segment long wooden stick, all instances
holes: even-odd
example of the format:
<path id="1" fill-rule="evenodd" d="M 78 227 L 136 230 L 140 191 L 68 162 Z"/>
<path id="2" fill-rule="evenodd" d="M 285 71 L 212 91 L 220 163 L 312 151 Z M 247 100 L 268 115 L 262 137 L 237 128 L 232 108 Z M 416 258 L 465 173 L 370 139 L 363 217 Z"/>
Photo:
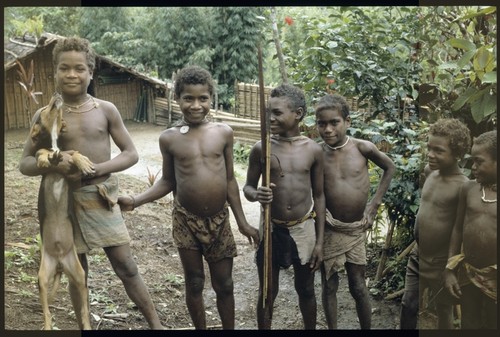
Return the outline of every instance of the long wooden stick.
<path id="1" fill-rule="evenodd" d="M 263 289 L 262 293 L 263 299 L 263 305 L 265 312 L 265 318 L 270 321 L 272 304 L 272 242 L 271 235 L 270 212 L 270 204 L 263 204 L 263 232 L 264 248 Z M 264 168 L 262 175 L 262 186 L 270 187 L 270 154 L 271 150 L 270 139 L 270 128 L 267 116 L 264 91 L 263 69 L 262 62 L 262 54 L 261 47 L 259 44 L 258 51 L 259 77 L 260 103 L 261 139 L 262 153 L 262 160 Z"/>

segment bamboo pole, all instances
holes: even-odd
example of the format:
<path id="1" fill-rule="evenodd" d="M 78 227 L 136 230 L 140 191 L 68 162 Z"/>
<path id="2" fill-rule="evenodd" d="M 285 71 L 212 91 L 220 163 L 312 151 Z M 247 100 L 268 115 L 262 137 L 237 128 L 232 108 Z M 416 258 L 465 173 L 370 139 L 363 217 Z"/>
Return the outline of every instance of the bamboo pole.
<path id="1" fill-rule="evenodd" d="M 264 238 L 263 289 L 262 294 L 263 298 L 264 316 L 265 321 L 270 322 L 271 318 L 271 312 L 273 303 L 272 292 L 272 245 L 270 217 L 270 204 L 263 204 L 263 216 L 264 220 L 263 227 Z M 262 157 L 264 165 L 264 170 L 262 173 L 262 185 L 266 187 L 270 187 L 270 128 L 266 112 L 264 90 L 263 76 L 262 55 L 261 47 L 259 44 L 258 51 L 259 77 L 260 99 L 261 140 L 262 153 Z"/>
<path id="2" fill-rule="evenodd" d="M 381 279 L 387 257 L 387 252 L 391 245 L 394 228 L 395 225 L 393 221 L 389 221 L 389 228 L 387 234 L 384 248 L 382 251 L 381 257 L 379 263 L 376 275 L 375 281 L 379 281 Z"/>

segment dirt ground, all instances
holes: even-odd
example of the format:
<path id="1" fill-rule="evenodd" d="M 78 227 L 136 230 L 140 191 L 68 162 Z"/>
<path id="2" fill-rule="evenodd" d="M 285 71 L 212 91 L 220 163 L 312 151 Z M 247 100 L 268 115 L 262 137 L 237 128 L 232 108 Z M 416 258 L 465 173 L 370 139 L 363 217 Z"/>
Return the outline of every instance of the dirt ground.
<path id="1" fill-rule="evenodd" d="M 38 298 L 37 275 L 39 260 L 39 242 L 36 238 L 39 231 L 36 201 L 40 178 L 22 176 L 17 167 L 28 130 L 14 130 L 5 133 L 4 191 L 5 247 L 4 279 L 5 295 L 5 330 L 40 330 L 43 325 L 42 313 Z M 167 328 L 175 330 L 188 330 L 193 328 L 184 300 L 183 271 L 171 237 L 171 195 L 161 199 L 124 214 L 125 219 L 132 239 L 131 246 L 140 271 L 148 287 L 162 322 Z M 149 328 L 138 310 L 127 296 L 121 283 L 115 274 L 102 250 L 93 250 L 89 255 L 89 282 L 91 310 L 93 330 L 142 330 Z M 256 268 L 254 262 L 254 250 L 239 232 L 232 217 L 233 230 L 240 254 L 234 260 L 233 278 L 236 307 L 236 330 L 256 329 L 256 319 L 255 310 L 258 286 Z M 133 167 L 119 174 L 122 195 L 139 193 L 148 187 L 148 169 L 155 175 L 161 168 L 161 158 L 158 146 L 158 136 L 165 127 L 129 122 L 126 125 L 139 151 L 141 161 Z M 302 329 L 303 325 L 293 284 L 293 270 L 283 270 L 280 279 L 280 291 L 275 303 L 273 329 L 295 330 Z M 67 289 L 67 281 L 63 277 L 63 282 L 51 307 L 55 329 L 76 330 L 77 326 Z M 399 317 L 399 299 L 389 301 L 372 298 L 373 315 L 372 324 L 373 329 L 397 329 Z M 341 285 L 338 293 L 339 313 L 338 323 L 339 329 L 359 329 L 354 302 L 348 291 L 345 273 L 341 275 Z M 213 329 L 220 329 L 220 321 L 208 271 L 204 294 L 208 325 Z M 259 215 L 258 203 L 250 203 L 241 195 L 244 210 L 250 223 L 257 226 Z M 321 304 L 320 274 L 316 273 L 318 313 L 317 329 L 327 329 Z M 245 179 L 246 167 L 237 164 L 235 170 L 241 192 Z M 372 280 L 376 266 L 369 265 L 367 276 Z"/>

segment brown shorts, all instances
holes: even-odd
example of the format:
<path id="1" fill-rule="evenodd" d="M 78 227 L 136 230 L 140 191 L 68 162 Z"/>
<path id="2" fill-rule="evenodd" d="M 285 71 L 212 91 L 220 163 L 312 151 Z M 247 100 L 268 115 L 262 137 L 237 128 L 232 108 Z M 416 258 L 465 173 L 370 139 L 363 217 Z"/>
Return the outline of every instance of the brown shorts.
<path id="1" fill-rule="evenodd" d="M 179 204 L 177 200 L 174 200 L 174 206 L 172 212 L 172 233 L 174 241 L 178 249 L 183 249 L 200 250 L 208 263 L 216 262 L 225 258 L 232 258 L 237 256 L 236 244 L 232 232 L 229 217 L 229 210 L 226 203 L 223 210 L 211 217 L 203 218 L 191 213 Z"/>

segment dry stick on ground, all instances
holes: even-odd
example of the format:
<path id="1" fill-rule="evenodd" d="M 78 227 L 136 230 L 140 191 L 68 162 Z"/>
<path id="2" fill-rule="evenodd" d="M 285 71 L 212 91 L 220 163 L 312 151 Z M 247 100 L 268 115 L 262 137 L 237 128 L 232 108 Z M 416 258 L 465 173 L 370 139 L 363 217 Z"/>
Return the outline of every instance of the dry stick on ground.
<path id="1" fill-rule="evenodd" d="M 383 248 L 376 274 L 375 281 L 379 281 L 381 279 L 387 257 L 387 252 L 391 245 L 393 232 L 394 230 L 395 225 L 393 221 L 389 221 L 389 228 L 387 234 L 384 248 Z"/>
<path id="2" fill-rule="evenodd" d="M 416 241 L 413 241 L 408 247 L 396 257 L 396 261 L 400 261 L 402 259 L 412 250 L 416 243 Z M 385 268 L 380 276 L 383 277 L 389 272 L 392 267 L 388 266 L 390 267 Z"/>

